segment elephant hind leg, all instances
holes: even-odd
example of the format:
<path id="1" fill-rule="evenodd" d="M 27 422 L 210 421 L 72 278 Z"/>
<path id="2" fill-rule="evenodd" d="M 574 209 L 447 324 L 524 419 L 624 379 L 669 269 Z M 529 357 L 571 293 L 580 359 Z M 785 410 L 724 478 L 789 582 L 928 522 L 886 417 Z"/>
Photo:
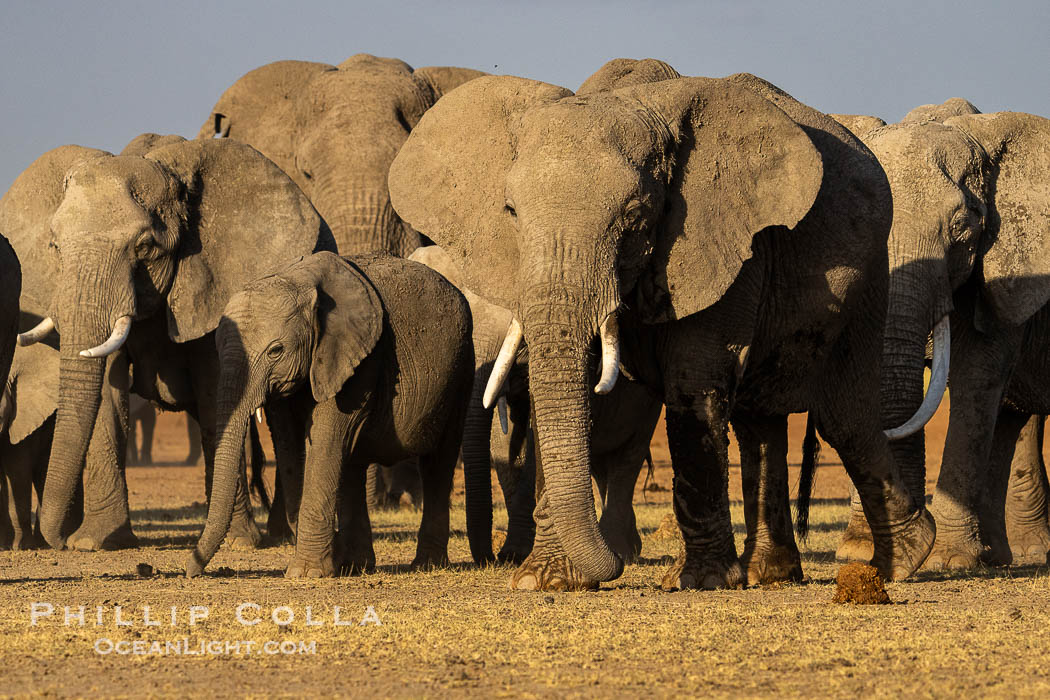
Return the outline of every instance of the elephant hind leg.
<path id="1" fill-rule="evenodd" d="M 611 549 L 626 563 L 634 563 L 641 554 L 642 544 L 637 525 L 633 504 L 634 490 L 647 453 L 648 445 L 646 441 L 634 439 L 621 449 L 593 457 L 595 475 L 603 474 L 601 493 L 602 499 L 602 513 L 599 522 L 600 531 Z"/>
<path id="2" fill-rule="evenodd" d="M 791 521 L 787 461 L 787 416 L 766 417 L 734 415 L 732 422 L 740 447 L 744 510 L 747 534 L 741 561 L 749 585 L 764 584 L 786 581 L 801 581 L 803 576 L 800 554 L 795 541 Z"/>
<path id="3" fill-rule="evenodd" d="M 413 568 L 424 567 L 447 566 L 449 561 L 447 552 L 450 528 L 450 503 L 454 474 L 459 452 L 460 430 L 446 430 L 437 450 L 419 457 L 418 461 L 420 477 L 422 482 L 422 515 L 417 541 L 417 551 L 412 564 Z"/>

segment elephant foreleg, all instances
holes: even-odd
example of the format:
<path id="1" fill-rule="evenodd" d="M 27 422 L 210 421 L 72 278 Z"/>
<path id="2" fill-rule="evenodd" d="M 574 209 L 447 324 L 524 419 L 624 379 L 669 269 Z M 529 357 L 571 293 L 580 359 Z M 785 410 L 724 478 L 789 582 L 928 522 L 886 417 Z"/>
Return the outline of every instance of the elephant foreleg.
<path id="1" fill-rule="evenodd" d="M 741 563 L 750 585 L 802 580 L 801 560 L 792 529 L 788 483 L 787 454 L 787 416 L 765 417 L 752 416 L 742 417 L 734 416 L 732 423 L 740 446 L 742 487 L 744 502 L 744 511 L 747 533 Z"/>
<path id="2" fill-rule="evenodd" d="M 1014 561 L 1028 563 L 1045 563 L 1050 545 L 1050 526 L 1047 519 L 1047 475 L 1042 453 L 1045 415 L 1033 415 L 1021 430 L 1010 469 L 1009 481 L 1005 501 L 1005 525 L 1007 537 Z"/>
<path id="3" fill-rule="evenodd" d="M 84 517 L 80 526 L 67 540 L 67 547 L 78 550 L 117 549 L 138 547 L 138 540 L 131 529 L 125 471 L 126 443 L 128 428 L 128 366 L 126 353 L 122 350 L 107 357 L 102 393 L 102 399 L 86 457 L 83 478 L 84 502 Z"/>
<path id="4" fill-rule="evenodd" d="M 982 545 L 981 559 L 984 563 L 994 566 L 1010 565 L 1013 558 L 1007 538 L 1005 513 L 1008 483 L 1010 478 L 1011 463 L 1020 456 L 1014 452 L 1019 446 L 1019 435 L 1031 416 L 1005 408 L 1000 411 L 996 422 L 992 446 L 986 470 L 978 476 L 983 479 L 983 486 L 980 490 L 978 509 L 980 540 Z"/>
<path id="5" fill-rule="evenodd" d="M 336 539 L 334 568 L 339 575 L 355 575 L 374 572 L 376 562 L 369 516 L 366 489 L 366 473 L 370 465 L 351 461 L 344 467 L 340 485 L 338 508 L 338 531 Z"/>
<path id="6" fill-rule="evenodd" d="M 273 442 L 277 469 L 275 480 L 275 495 L 268 522 L 268 532 L 271 538 L 279 542 L 284 541 L 294 544 L 297 519 L 302 492 L 306 452 L 306 439 L 303 420 L 294 415 L 308 409 L 304 406 L 293 407 L 290 402 L 294 399 L 278 399 L 267 402 L 265 413 Z"/>
<path id="7" fill-rule="evenodd" d="M 711 389 L 690 397 L 669 397 L 666 413 L 668 444 L 674 471 L 674 510 L 684 541 L 684 550 L 665 575 L 661 585 L 665 589 L 740 587 L 745 580 L 736 554 L 729 509 L 728 484 L 728 393 L 718 389 Z"/>

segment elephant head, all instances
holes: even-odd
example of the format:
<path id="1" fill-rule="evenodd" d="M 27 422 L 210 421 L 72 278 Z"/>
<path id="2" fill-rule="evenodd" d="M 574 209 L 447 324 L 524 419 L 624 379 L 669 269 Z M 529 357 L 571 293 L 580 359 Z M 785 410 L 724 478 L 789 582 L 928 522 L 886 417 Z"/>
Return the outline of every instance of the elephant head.
<path id="1" fill-rule="evenodd" d="M 821 157 L 804 131 L 776 106 L 749 90 L 724 80 L 695 78 L 665 80 L 576 96 L 564 88 L 516 77 L 479 77 L 450 93 L 424 115 L 390 168 L 392 202 L 400 215 L 459 260 L 468 287 L 489 301 L 510 309 L 515 317 L 500 357 L 510 357 L 523 338 L 529 345 L 529 384 L 534 404 L 537 449 L 556 533 L 570 560 L 588 576 L 599 581 L 618 577 L 623 564 L 604 542 L 597 526 L 589 470 L 589 392 L 610 390 L 618 371 L 617 317 L 628 309 L 640 323 L 671 322 L 701 311 L 721 298 L 751 253 L 752 238 L 766 227 L 792 227 L 809 211 L 823 180 Z M 590 346 L 601 335 L 601 378 L 595 388 Z M 488 387 L 498 389 L 499 376 Z"/>
<path id="2" fill-rule="evenodd" d="M 34 343 L 56 325 L 61 336 L 56 427 L 41 515 L 41 530 L 52 547 L 63 546 L 60 528 L 78 482 L 100 404 L 106 356 L 120 349 L 136 321 L 161 314 L 171 340 L 179 344 L 199 338 L 216 328 L 227 299 L 247 283 L 286 261 L 318 249 L 334 249 L 329 231 L 304 195 L 284 173 L 250 147 L 231 141 L 179 141 L 141 155 L 119 156 L 68 146 L 43 156 L 18 179 L 0 207 L 6 217 L 31 209 L 38 216 L 22 226 L 21 234 L 36 239 L 22 242 L 39 269 L 39 258 L 48 257 L 50 285 L 33 301 L 46 309 L 47 317 L 37 329 L 20 336 L 22 344 Z"/>
<path id="3" fill-rule="evenodd" d="M 355 265 L 332 253 L 324 252 L 307 257 L 274 275 L 255 281 L 230 299 L 215 334 L 220 363 L 219 396 L 216 424 L 219 440 L 216 450 L 213 492 L 206 528 L 187 564 L 187 575 L 198 575 L 214 555 L 230 527 L 245 427 L 254 411 L 271 398 L 288 396 L 308 383 L 314 400 L 321 403 L 334 397 L 372 351 L 383 332 L 384 311 L 379 296 L 368 279 Z"/>
<path id="4" fill-rule="evenodd" d="M 936 324 L 940 335 L 948 336 L 947 319 L 954 306 L 953 295 L 965 285 L 971 284 L 976 328 L 995 322 L 1014 326 L 1025 321 L 1050 299 L 1050 240 L 1042 234 L 1050 225 L 1050 119 L 1022 113 L 979 114 L 966 100 L 949 100 L 945 105 L 920 107 L 923 116 L 873 131 L 864 138 L 886 171 L 893 192 L 894 216 L 889 241 L 890 285 L 886 334 L 885 385 L 890 391 L 883 401 L 890 412 L 906 415 L 921 395 L 926 336 Z"/>
<path id="5" fill-rule="evenodd" d="M 482 73 L 468 69 L 432 67 L 415 70 L 401 60 L 358 54 L 335 66 L 284 61 L 251 71 L 226 92 L 211 113 L 212 129 L 207 121 L 200 136 L 224 135 L 247 142 L 279 165 L 305 192 L 334 233 L 340 251 L 346 254 L 380 250 L 406 256 L 419 245 L 419 235 L 396 216 L 390 205 L 386 179 L 390 163 L 423 113 L 446 91 Z M 228 103 L 237 98 L 240 104 L 237 115 L 227 122 Z"/>

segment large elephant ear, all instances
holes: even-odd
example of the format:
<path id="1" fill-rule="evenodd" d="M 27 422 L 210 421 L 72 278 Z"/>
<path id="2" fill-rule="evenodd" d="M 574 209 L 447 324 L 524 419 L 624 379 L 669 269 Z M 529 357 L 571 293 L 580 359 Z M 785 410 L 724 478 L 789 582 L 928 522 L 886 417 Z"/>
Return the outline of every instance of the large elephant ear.
<path id="1" fill-rule="evenodd" d="M 38 343 L 31 346 L 16 348 L 8 382 L 5 388 L 3 400 L 9 405 L 0 410 L 9 421 L 7 425 L 8 439 L 12 445 L 19 443 L 35 431 L 57 410 L 59 359 L 58 351 L 42 343 Z"/>
<path id="2" fill-rule="evenodd" d="M 209 139 L 216 136 L 229 137 L 248 142 L 251 129 L 268 110 L 293 99 L 295 94 L 315 76 L 324 71 L 336 69 L 331 64 L 294 60 L 284 60 L 270 63 L 248 72 L 231 85 L 219 98 L 197 135 L 197 139 Z"/>
<path id="3" fill-rule="evenodd" d="M 57 259 L 49 245 L 52 237 L 50 222 L 64 195 L 66 174 L 76 164 L 86 160 L 112 156 L 109 152 L 73 145 L 65 145 L 44 153 L 24 170 L 0 200 L 0 233 L 7 237 L 19 258 L 23 279 L 54 279 Z M 22 310 L 43 317 L 51 312 L 50 286 L 23 284 L 20 306 Z"/>
<path id="4" fill-rule="evenodd" d="M 721 79 L 685 78 L 618 90 L 614 94 L 634 97 L 663 118 L 670 129 L 674 165 L 670 176 L 664 214 L 655 229 L 652 262 L 654 273 L 652 289 L 642 288 L 643 315 L 649 323 L 679 319 L 707 308 L 723 296 L 752 252 L 752 239 L 763 229 L 776 226 L 792 228 L 810 211 L 822 184 L 824 171 L 820 153 L 800 126 L 775 105 L 749 89 Z"/>
<path id="5" fill-rule="evenodd" d="M 624 58 L 611 59 L 583 82 L 577 91 L 578 95 L 592 94 L 642 84 L 655 82 L 682 77 L 680 73 L 668 64 L 657 59 L 648 58 L 639 60 Z"/>
<path id="6" fill-rule="evenodd" d="M 316 401 L 323 402 L 335 396 L 375 346 L 382 334 L 384 314 L 382 303 L 372 284 L 356 265 L 332 253 L 325 252 L 314 255 L 295 266 L 312 277 L 315 294 L 313 300 L 316 334 L 311 360 L 310 379 L 313 396 Z"/>
<path id="7" fill-rule="evenodd" d="M 336 250 L 329 230 L 301 190 L 277 166 L 249 146 L 230 140 L 192 140 L 153 150 L 146 157 L 167 166 L 185 185 L 189 215 L 178 246 L 175 278 L 168 294 L 168 333 L 176 343 L 197 339 L 215 328 L 230 297 L 250 282 L 273 272 L 297 258 L 321 250 Z"/>
<path id="8" fill-rule="evenodd" d="M 945 125 L 961 130 L 984 148 L 990 160 L 986 188 L 989 194 L 985 237 L 987 249 L 982 258 L 983 297 L 1000 317 L 1015 325 L 1026 320 L 1050 300 L 1050 119 L 1025 113 L 1002 112 L 993 114 L 962 116 L 946 120 Z"/>
<path id="9" fill-rule="evenodd" d="M 512 125 L 526 109 L 572 95 L 567 89 L 541 82 L 508 76 L 487 76 L 472 80 L 444 96 L 423 116 L 406 141 L 390 168 L 389 183 L 392 204 L 400 217 L 441 246 L 462 266 L 468 287 L 495 304 L 515 308 L 518 297 L 518 246 L 513 218 L 506 209 L 505 180 L 516 154 Z"/>
<path id="10" fill-rule="evenodd" d="M 434 94 L 435 99 L 439 99 L 448 92 L 471 80 L 488 75 L 484 72 L 468 68 L 437 66 L 427 66 L 415 70 L 413 74 L 416 79 L 425 83 Z"/>
<path id="11" fill-rule="evenodd" d="M 144 156 L 152 150 L 176 143 L 181 143 L 187 139 L 179 135 L 170 134 L 165 135 L 147 132 L 139 135 L 129 142 L 120 153 L 121 156 Z"/>

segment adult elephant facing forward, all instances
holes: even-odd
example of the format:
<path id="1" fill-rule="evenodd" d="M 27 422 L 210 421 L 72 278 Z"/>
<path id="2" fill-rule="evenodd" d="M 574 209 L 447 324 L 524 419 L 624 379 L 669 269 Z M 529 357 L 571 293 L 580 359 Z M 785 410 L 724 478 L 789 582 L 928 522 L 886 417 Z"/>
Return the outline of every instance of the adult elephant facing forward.
<path id="1" fill-rule="evenodd" d="M 471 290 L 515 313 L 505 346 L 510 352 L 527 339 L 541 492 L 536 512 L 536 546 L 511 581 L 518 588 L 587 588 L 619 576 L 623 565 L 599 533 L 590 484 L 589 393 L 610 391 L 621 367 L 657 392 L 667 407 L 668 440 L 675 472 L 675 509 L 686 550 L 663 579 L 665 588 L 735 586 L 743 580 L 733 541 L 728 502 L 727 418 L 750 418 L 758 441 L 775 457 L 779 416 L 810 409 L 826 439 L 837 449 L 859 489 L 877 537 L 873 562 L 889 578 L 907 577 L 922 563 L 934 539 L 932 518 L 903 485 L 882 432 L 878 401 L 881 336 L 885 305 L 890 199 L 884 175 L 871 154 L 841 126 L 755 77 L 662 79 L 671 69 L 631 85 L 585 95 L 535 81 L 505 76 L 479 78 L 449 93 L 423 117 L 390 168 L 391 199 L 400 215 L 460 260 Z M 601 346 L 600 379 L 591 359 L 596 343 Z M 504 378 L 494 372 L 489 388 L 494 396 Z"/>
<path id="2" fill-rule="evenodd" d="M 0 205 L 0 222 L 11 223 L 13 243 L 39 280 L 22 295 L 47 319 L 20 339 L 26 343 L 41 339 L 56 327 L 60 334 L 58 408 L 40 520 L 42 534 L 53 548 L 66 544 L 60 529 L 85 466 L 85 522 L 70 538 L 71 546 L 99 549 L 115 536 L 130 535 L 126 490 L 122 478 L 128 389 L 127 358 L 134 367 L 134 392 L 169 409 L 190 409 L 200 421 L 209 469 L 213 452 L 217 358 L 212 333 L 230 296 L 250 281 L 316 249 L 334 249 L 329 230 L 303 194 L 285 174 L 254 150 L 236 142 L 179 141 L 139 155 L 115 155 L 68 145 L 45 154 L 20 176 Z M 237 535 L 258 540 L 244 492 L 237 522 Z"/>

